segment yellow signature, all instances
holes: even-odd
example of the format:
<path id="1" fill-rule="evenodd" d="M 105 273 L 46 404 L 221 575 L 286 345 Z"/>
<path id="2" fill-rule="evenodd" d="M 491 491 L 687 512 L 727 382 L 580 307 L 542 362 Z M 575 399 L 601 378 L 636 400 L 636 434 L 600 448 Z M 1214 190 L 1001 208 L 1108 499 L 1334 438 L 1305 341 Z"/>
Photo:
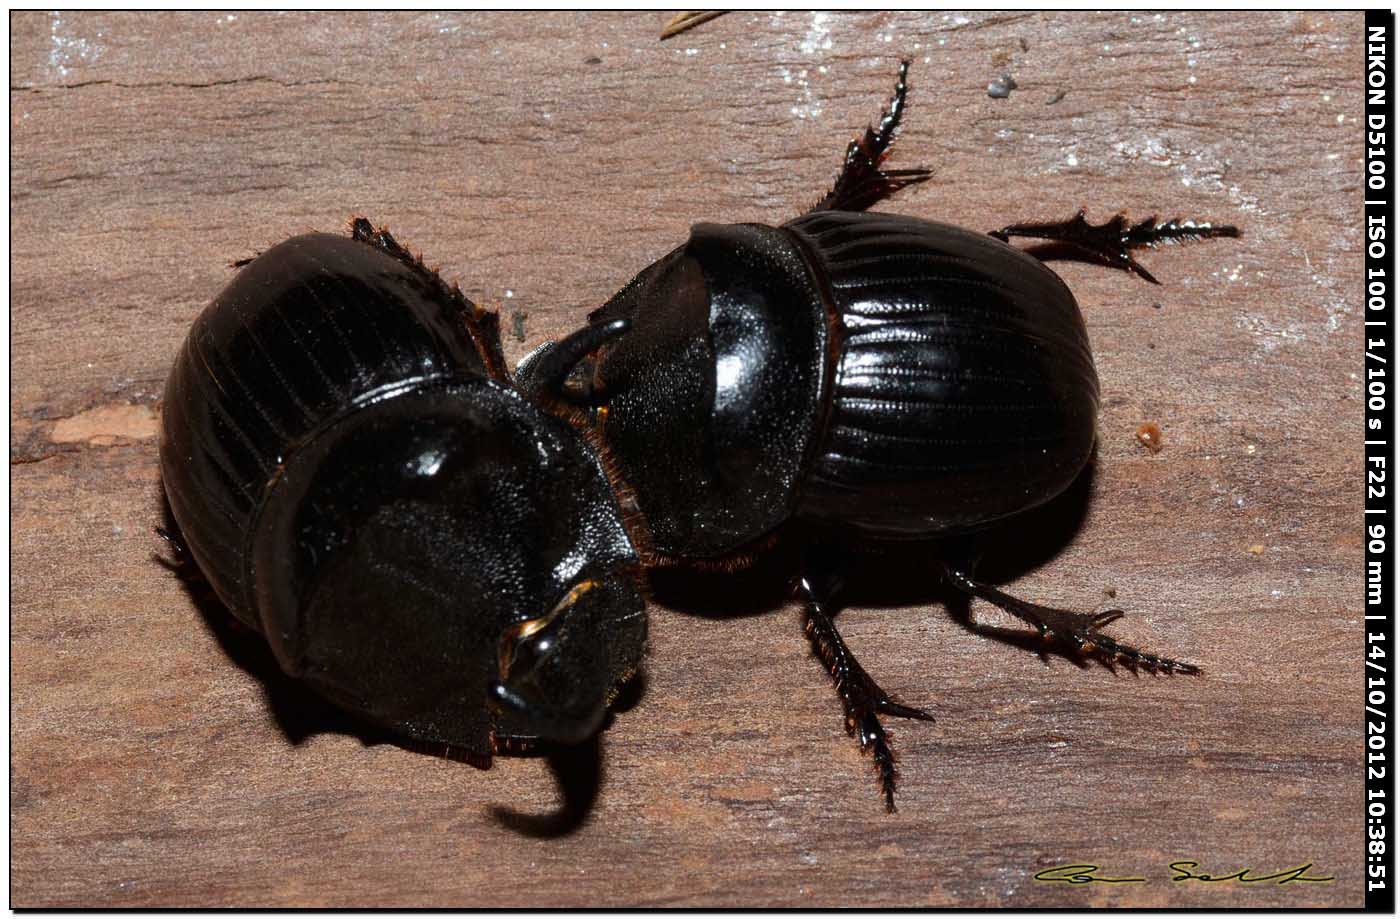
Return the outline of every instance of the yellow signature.
<path id="1" fill-rule="evenodd" d="M 1231 873 L 1215 875 L 1200 870 L 1200 862 L 1192 860 L 1173 861 L 1167 866 L 1173 873 L 1169 879 L 1174 883 L 1195 882 L 1210 884 L 1227 882 L 1250 883 L 1272 882 L 1279 885 L 1295 882 L 1304 883 L 1330 883 L 1336 879 L 1332 876 L 1315 876 L 1307 874 L 1315 867 L 1310 863 L 1268 873 L 1258 873 L 1252 868 L 1242 868 Z M 1038 881 L 1078 885 L 1096 883 L 1111 884 L 1146 883 L 1149 879 L 1145 877 L 1112 877 L 1098 874 L 1102 870 L 1100 865 L 1085 863 L 1058 866 L 1041 870 L 1033 876 Z"/>

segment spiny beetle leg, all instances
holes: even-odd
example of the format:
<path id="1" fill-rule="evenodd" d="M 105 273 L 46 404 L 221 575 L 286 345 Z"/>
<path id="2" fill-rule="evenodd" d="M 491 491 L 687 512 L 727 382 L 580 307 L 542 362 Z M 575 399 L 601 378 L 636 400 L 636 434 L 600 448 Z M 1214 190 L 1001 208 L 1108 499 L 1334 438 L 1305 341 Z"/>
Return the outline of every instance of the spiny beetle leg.
<path id="1" fill-rule="evenodd" d="M 856 660 L 840 635 L 814 578 L 804 576 L 798 580 L 797 591 L 804 608 L 804 628 L 817 656 L 832 675 L 844 708 L 847 732 L 858 739 L 862 751 L 871 753 L 879 779 L 887 811 L 895 812 L 894 791 L 897 774 L 894 755 L 887 733 L 879 719 L 878 714 L 929 721 L 934 720 L 927 712 L 897 703 L 871 678 Z"/>
<path id="2" fill-rule="evenodd" d="M 868 127 L 862 136 L 848 146 L 843 167 L 832 189 L 812 210 L 862 211 L 906 187 L 929 179 L 933 172 L 928 169 L 882 170 L 880 166 L 888 153 L 905 110 L 909 61 L 901 61 L 896 89 L 887 110 L 876 127 Z"/>
<path id="3" fill-rule="evenodd" d="M 1173 243 L 1225 237 L 1236 238 L 1240 235 L 1237 227 L 1177 218 L 1160 223 L 1155 216 L 1133 224 L 1121 213 L 1100 225 L 1089 225 L 1081 208 L 1070 220 L 1055 222 L 1033 222 L 1013 224 L 991 233 L 993 237 L 1007 243 L 1012 236 L 1042 239 L 1072 247 L 1083 252 L 1106 265 L 1137 274 L 1153 284 L 1160 283 L 1132 257 L 1132 249 L 1155 247 L 1162 243 Z"/>
<path id="4" fill-rule="evenodd" d="M 1036 627 L 1043 637 L 1056 640 L 1083 656 L 1096 655 L 1109 662 L 1117 660 L 1131 666 L 1170 673 L 1197 674 L 1201 672 L 1196 666 L 1145 652 L 1117 642 L 1098 630 L 1125 614 L 1120 610 L 1091 614 L 1077 613 L 1022 601 L 984 583 L 973 580 L 964 570 L 954 564 L 945 564 L 944 569 L 950 583 L 958 590 L 996 605 L 1022 620 Z"/>

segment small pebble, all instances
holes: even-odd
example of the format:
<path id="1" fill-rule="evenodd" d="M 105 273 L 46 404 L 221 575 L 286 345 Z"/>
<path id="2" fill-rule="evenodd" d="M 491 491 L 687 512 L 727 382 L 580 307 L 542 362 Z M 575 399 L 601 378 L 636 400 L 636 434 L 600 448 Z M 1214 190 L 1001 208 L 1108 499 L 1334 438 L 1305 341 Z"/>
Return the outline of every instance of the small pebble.
<path id="1" fill-rule="evenodd" d="M 1046 105 L 1053 105 L 1061 101 L 1067 95 L 1067 91 L 1063 89 L 1060 89 L 1053 94 L 1047 102 Z"/>
<path id="2" fill-rule="evenodd" d="M 1261 544 L 1255 544 L 1248 547 L 1247 551 L 1252 555 L 1259 556 L 1263 554 L 1265 550 L 1265 546 Z"/>
<path id="3" fill-rule="evenodd" d="M 988 84 L 987 91 L 988 96 L 992 98 L 1008 98 L 1012 90 L 1017 89 L 1017 84 L 1013 77 L 1009 74 L 1003 74 Z"/>

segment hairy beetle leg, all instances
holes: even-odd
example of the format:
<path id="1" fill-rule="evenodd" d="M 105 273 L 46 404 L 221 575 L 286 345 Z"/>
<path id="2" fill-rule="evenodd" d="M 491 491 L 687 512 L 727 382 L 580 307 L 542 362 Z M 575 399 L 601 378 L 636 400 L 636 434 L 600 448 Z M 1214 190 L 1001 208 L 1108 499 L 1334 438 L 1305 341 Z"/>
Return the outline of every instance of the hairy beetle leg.
<path id="1" fill-rule="evenodd" d="M 958 589 L 969 595 L 988 601 L 1035 627 L 1043 637 L 1059 641 L 1083 656 L 1097 655 L 1108 661 L 1118 660 L 1132 666 L 1169 673 L 1198 674 L 1202 671 L 1196 666 L 1145 652 L 1118 642 L 1103 634 L 1099 629 L 1124 615 L 1122 610 L 1114 610 L 1093 614 L 1077 613 L 1022 601 L 984 583 L 976 581 L 953 565 L 944 565 L 949 581 Z"/>
<path id="2" fill-rule="evenodd" d="M 1133 224 L 1121 213 L 1097 227 L 1088 223 L 1082 209 L 1068 220 L 1057 222 L 1033 222 L 1013 224 L 989 234 L 1003 242 L 1008 242 L 1011 236 L 1042 239 L 1068 246 L 1085 253 L 1106 265 L 1136 274 L 1154 284 L 1160 283 L 1132 257 L 1132 249 L 1155 247 L 1162 243 L 1182 242 L 1224 237 L 1237 238 L 1240 234 L 1237 227 L 1177 218 L 1160 223 L 1155 216 Z"/>
<path id="3" fill-rule="evenodd" d="M 895 92 L 877 127 L 868 127 L 863 135 L 849 144 L 842 169 L 832 190 L 810 210 L 862 211 L 906 187 L 928 180 L 933 172 L 926 168 L 883 171 L 880 167 L 889 151 L 906 107 L 909 60 L 901 61 Z"/>
<path id="4" fill-rule="evenodd" d="M 871 753 L 879 779 L 887 811 L 895 812 L 894 791 L 897 774 L 894 754 L 889 741 L 889 736 L 879 719 L 878 714 L 928 721 L 934 720 L 927 712 L 895 702 L 868 674 L 854 657 L 840 635 L 830 614 L 808 578 L 799 579 L 797 590 L 804 607 L 804 628 L 816 654 L 832 675 L 844 708 L 847 732 L 858 739 L 862 751 Z"/>

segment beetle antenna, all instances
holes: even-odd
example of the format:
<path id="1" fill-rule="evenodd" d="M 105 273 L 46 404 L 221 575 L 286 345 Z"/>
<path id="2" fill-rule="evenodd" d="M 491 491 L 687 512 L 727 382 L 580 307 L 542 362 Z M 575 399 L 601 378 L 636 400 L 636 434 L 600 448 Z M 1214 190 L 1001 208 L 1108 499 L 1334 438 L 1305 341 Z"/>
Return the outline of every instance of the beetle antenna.
<path id="1" fill-rule="evenodd" d="M 542 392 L 567 402 L 572 402 L 565 388 L 565 383 L 577 364 L 592 352 L 627 332 L 631 325 L 630 319 L 624 318 L 605 323 L 588 325 L 563 339 L 541 354 L 535 363 L 527 369 L 520 383 L 528 391 L 537 393 Z"/>

